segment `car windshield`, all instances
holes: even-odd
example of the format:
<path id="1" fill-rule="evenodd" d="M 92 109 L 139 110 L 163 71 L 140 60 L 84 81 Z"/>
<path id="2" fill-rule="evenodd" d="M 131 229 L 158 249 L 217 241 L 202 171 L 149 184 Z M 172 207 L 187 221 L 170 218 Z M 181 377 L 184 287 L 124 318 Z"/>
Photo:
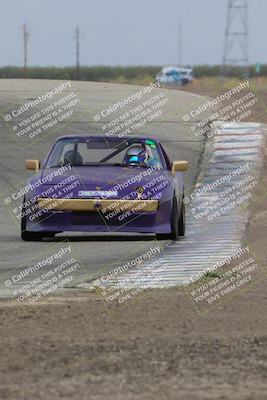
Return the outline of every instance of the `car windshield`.
<path id="1" fill-rule="evenodd" d="M 109 165 L 131 167 L 142 167 L 147 168 L 152 166 L 156 166 L 160 169 L 162 168 L 162 164 L 157 143 L 151 139 L 142 139 L 118 140 L 99 137 L 94 137 L 85 139 L 65 138 L 58 141 L 50 154 L 45 167 L 48 168 L 53 168 L 69 164 L 74 166 Z"/>

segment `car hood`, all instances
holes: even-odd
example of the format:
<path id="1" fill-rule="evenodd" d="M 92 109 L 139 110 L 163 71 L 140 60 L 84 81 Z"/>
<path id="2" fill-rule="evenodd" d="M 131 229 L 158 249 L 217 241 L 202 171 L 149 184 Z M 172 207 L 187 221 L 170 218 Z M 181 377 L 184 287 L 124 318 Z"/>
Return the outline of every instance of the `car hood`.
<path id="1" fill-rule="evenodd" d="M 161 175 L 167 176 L 171 175 L 169 171 L 161 170 L 150 168 L 131 168 L 112 166 L 88 166 L 84 167 L 74 167 L 64 171 L 58 170 L 50 169 L 44 169 L 41 173 L 41 179 L 44 185 L 56 185 L 66 178 L 73 176 L 80 180 L 82 185 L 89 186 L 95 185 L 100 186 L 106 186 L 110 187 L 116 183 L 122 184 L 130 181 L 137 184 L 141 182 L 144 184 L 148 182 L 152 179 Z M 59 171 L 59 174 L 56 172 Z"/>

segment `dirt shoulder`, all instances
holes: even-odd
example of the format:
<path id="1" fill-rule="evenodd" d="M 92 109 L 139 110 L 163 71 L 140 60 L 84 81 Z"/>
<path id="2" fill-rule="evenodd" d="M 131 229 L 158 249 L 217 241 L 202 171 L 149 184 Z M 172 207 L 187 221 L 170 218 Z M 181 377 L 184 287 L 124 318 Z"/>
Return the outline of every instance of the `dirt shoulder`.
<path id="1" fill-rule="evenodd" d="M 108 313 L 98 294 L 86 292 L 72 292 L 67 296 L 58 296 L 33 306 L 18 307 L 8 301 L 1 301 L 0 306 L 1 346 L 1 375 L 0 400 L 63 399 L 114 399 L 118 400 L 139 399 L 145 400 L 152 399 L 236 399 L 265 399 L 267 391 L 267 308 L 266 279 L 253 285 L 249 285 L 233 297 L 229 296 L 224 303 L 203 314 L 198 314 L 183 288 L 151 291 L 143 299 L 112 315 Z M 267 169 L 265 164 L 261 185 L 255 193 L 251 207 L 251 219 L 248 231 L 248 242 L 252 246 L 263 269 L 267 269 L 267 222 L 266 199 L 262 189 L 267 187 Z"/>

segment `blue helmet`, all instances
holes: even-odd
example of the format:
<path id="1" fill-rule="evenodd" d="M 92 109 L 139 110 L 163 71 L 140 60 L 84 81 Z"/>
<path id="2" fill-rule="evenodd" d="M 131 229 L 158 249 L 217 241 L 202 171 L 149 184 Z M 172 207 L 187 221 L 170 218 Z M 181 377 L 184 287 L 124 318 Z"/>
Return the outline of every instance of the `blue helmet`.
<path id="1" fill-rule="evenodd" d="M 134 146 L 133 146 L 128 149 L 124 158 L 124 163 L 128 165 L 139 165 L 147 162 L 148 155 L 146 151 L 143 147 L 136 145 Z"/>

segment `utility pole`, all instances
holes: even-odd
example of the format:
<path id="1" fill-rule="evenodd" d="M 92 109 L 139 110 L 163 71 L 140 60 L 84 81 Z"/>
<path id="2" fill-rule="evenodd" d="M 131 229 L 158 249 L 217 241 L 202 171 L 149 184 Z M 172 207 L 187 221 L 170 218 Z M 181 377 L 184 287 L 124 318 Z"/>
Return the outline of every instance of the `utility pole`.
<path id="1" fill-rule="evenodd" d="M 227 22 L 226 26 L 223 57 L 222 68 L 221 72 L 222 76 L 227 76 L 229 71 L 228 69 L 229 65 L 239 65 L 243 67 L 244 71 L 244 75 L 249 76 L 248 55 L 248 35 L 249 31 L 248 26 L 248 0 L 228 0 Z"/>
<path id="2" fill-rule="evenodd" d="M 80 31 L 79 26 L 77 26 L 75 32 L 76 50 L 76 79 L 79 80 L 80 78 Z"/>
<path id="3" fill-rule="evenodd" d="M 178 65 L 181 69 L 182 65 L 182 19 L 180 19 L 179 24 L 179 34 L 178 55 Z"/>
<path id="4" fill-rule="evenodd" d="M 26 75 L 28 63 L 28 49 L 29 35 L 30 37 L 27 27 L 27 26 L 24 22 L 23 27 L 23 41 L 24 59 L 24 71 Z"/>

